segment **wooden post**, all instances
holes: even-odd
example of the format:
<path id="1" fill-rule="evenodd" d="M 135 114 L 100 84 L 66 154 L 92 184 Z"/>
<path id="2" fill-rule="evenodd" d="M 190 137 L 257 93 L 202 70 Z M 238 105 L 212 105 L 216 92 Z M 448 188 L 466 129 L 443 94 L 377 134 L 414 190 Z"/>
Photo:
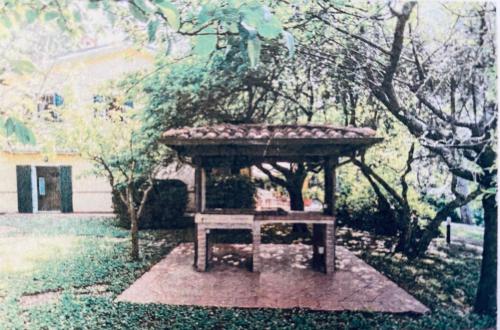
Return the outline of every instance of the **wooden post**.
<path id="1" fill-rule="evenodd" d="M 335 211 L 335 193 L 336 179 L 335 170 L 337 159 L 335 158 L 326 158 L 324 166 L 324 185 L 325 183 L 324 192 L 325 196 L 324 201 L 325 205 L 324 214 L 333 216 Z"/>
<path id="2" fill-rule="evenodd" d="M 325 272 L 324 266 L 325 262 L 324 255 L 325 257 L 324 249 L 325 251 L 324 240 L 324 225 L 320 224 L 313 224 L 313 233 L 312 237 L 313 247 L 313 256 L 312 265 L 314 270 Z"/>
<path id="3" fill-rule="evenodd" d="M 252 247 L 253 251 L 252 252 L 252 271 L 255 272 L 260 272 L 261 270 L 260 250 L 261 238 L 261 229 L 260 224 L 257 220 L 253 222 L 252 235 L 253 242 Z"/>
<path id="4" fill-rule="evenodd" d="M 446 241 L 448 245 L 451 243 L 451 217 L 447 217 L 446 224 Z"/>
<path id="5" fill-rule="evenodd" d="M 204 211 L 206 207 L 206 173 L 204 168 L 198 165 L 195 169 L 195 199 L 196 213 L 200 213 Z"/>
<path id="6" fill-rule="evenodd" d="M 206 202 L 206 180 L 205 169 L 201 165 L 200 160 L 195 160 L 195 203 L 196 213 L 201 213 L 205 210 Z M 194 265 L 200 270 L 198 261 L 199 257 L 206 259 L 207 255 L 207 251 L 206 236 L 205 232 L 196 224 L 195 227 L 195 250 Z M 203 242 L 199 242 L 199 238 L 202 230 L 204 234 Z M 200 256 L 199 247 L 204 249 L 203 256 Z M 206 265 L 206 260 L 204 260 L 203 264 Z M 202 268 L 206 268 L 205 266 Z"/>
<path id="7" fill-rule="evenodd" d="M 324 170 L 324 179 L 325 183 L 324 192 L 325 195 L 324 200 L 325 206 L 324 211 L 325 215 L 334 216 L 335 210 L 335 193 L 336 179 L 335 170 L 337 162 L 337 158 L 330 157 L 325 159 Z M 335 270 L 335 233 L 336 229 L 335 220 L 332 224 L 326 225 L 323 235 L 324 239 L 325 252 L 324 261 L 324 268 L 326 273 L 333 273 Z"/>

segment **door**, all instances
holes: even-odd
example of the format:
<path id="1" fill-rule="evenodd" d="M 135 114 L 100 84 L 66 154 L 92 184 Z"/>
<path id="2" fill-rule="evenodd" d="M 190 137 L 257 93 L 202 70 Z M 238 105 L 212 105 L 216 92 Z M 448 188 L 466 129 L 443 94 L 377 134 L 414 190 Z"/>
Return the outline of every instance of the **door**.
<path id="1" fill-rule="evenodd" d="M 33 198 L 32 191 L 31 166 L 16 166 L 17 184 L 18 210 L 21 213 L 33 213 Z"/>
<path id="2" fill-rule="evenodd" d="M 61 211 L 61 191 L 59 169 L 58 167 L 36 167 L 37 175 L 37 183 L 38 205 L 38 211 Z"/>
<path id="3" fill-rule="evenodd" d="M 61 166 L 59 170 L 60 176 L 61 201 L 61 212 L 66 213 L 73 212 L 72 193 L 72 170 L 71 166 Z"/>

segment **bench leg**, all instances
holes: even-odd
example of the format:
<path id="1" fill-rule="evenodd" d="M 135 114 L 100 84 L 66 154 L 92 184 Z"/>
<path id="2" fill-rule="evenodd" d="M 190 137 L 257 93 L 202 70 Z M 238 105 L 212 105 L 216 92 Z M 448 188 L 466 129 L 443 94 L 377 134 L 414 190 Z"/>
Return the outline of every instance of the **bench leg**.
<path id="1" fill-rule="evenodd" d="M 261 229 L 259 224 L 254 224 L 252 231 L 253 244 L 252 257 L 252 271 L 255 272 L 260 272 L 261 270 L 260 250 L 261 238 Z"/>

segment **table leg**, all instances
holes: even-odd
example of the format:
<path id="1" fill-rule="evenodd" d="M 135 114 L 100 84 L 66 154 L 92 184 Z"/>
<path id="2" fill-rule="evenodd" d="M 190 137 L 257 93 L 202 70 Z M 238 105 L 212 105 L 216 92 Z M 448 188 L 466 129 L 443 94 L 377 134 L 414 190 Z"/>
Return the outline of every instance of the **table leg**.
<path id="1" fill-rule="evenodd" d="M 252 258 L 252 271 L 255 272 L 260 272 L 261 270 L 260 250 L 261 238 L 261 231 L 260 224 L 256 223 L 254 223 L 252 230 L 253 243 Z"/>
<path id="2" fill-rule="evenodd" d="M 211 230 L 206 230 L 206 269 L 209 269 L 211 264 L 212 259 L 213 247 L 214 240 L 213 235 Z"/>
<path id="3" fill-rule="evenodd" d="M 194 267 L 197 267 L 198 253 L 198 228 L 199 226 L 196 222 L 195 225 L 195 229 L 194 246 Z"/>
<path id="4" fill-rule="evenodd" d="M 335 270 L 335 224 L 327 224 L 325 232 L 325 270 L 327 274 L 332 274 Z"/>
<path id="5" fill-rule="evenodd" d="M 312 263 L 313 269 L 320 271 L 324 271 L 324 224 L 313 224 L 313 235 L 312 239 L 313 243 L 313 258 Z"/>
<path id="6" fill-rule="evenodd" d="M 196 267 L 198 271 L 206 271 L 207 262 L 206 257 L 207 259 L 207 249 L 206 230 L 204 226 L 199 224 L 197 226 L 197 259 L 196 261 L 197 263 Z"/>

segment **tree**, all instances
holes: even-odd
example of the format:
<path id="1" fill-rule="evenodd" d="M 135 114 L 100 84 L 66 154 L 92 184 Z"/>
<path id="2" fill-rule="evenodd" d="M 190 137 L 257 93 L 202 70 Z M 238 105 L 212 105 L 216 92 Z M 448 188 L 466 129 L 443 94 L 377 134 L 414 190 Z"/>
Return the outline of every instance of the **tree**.
<path id="1" fill-rule="evenodd" d="M 78 151 L 82 157 L 93 163 L 93 174 L 107 177 L 113 190 L 127 207 L 128 215 L 131 222 L 130 234 L 131 238 L 131 258 L 135 260 L 139 259 L 140 253 L 139 248 L 138 225 L 146 203 L 153 186 L 153 180 L 163 165 L 167 165 L 169 158 L 169 153 L 160 146 L 151 143 L 143 128 L 141 104 L 137 99 L 141 95 L 137 95 L 134 104 L 135 108 L 131 108 L 123 104 L 132 97 L 115 91 L 126 91 L 127 87 L 123 85 L 113 91 L 103 94 L 103 103 L 84 109 L 67 108 L 62 113 L 64 124 L 64 129 L 59 129 L 56 138 L 59 145 Z M 141 196 L 140 202 L 136 203 L 133 196 Z"/>
<path id="2" fill-rule="evenodd" d="M 497 105 L 493 91 L 494 85 L 494 8 L 489 4 L 475 4 L 464 8 L 465 13 L 452 13 L 461 24 L 454 24 L 451 32 L 434 47 L 424 43 L 425 37 L 412 30 L 411 15 L 416 4 L 412 2 L 406 3 L 398 9 L 389 7 L 391 17 L 397 20 L 391 38 L 386 34 L 382 9 L 369 18 L 365 11 L 353 9 L 349 12 L 334 3 L 318 2 L 318 10 L 309 14 L 334 31 L 339 38 L 324 42 L 329 48 L 318 49 L 306 46 L 311 56 L 328 61 L 334 57 L 334 52 L 324 51 L 336 49 L 340 39 L 355 39 L 359 50 L 352 57 L 354 64 L 344 69 L 348 72 L 358 72 L 356 83 L 367 88 L 376 99 L 421 142 L 424 147 L 438 156 L 453 175 L 475 183 L 479 186 L 484 210 L 485 234 L 481 275 L 475 306 L 476 312 L 493 313 L 496 308 L 495 291 L 496 275 L 497 225 L 495 196 L 496 192 L 496 160 L 494 130 L 497 120 Z M 435 237 L 442 218 L 438 217 L 428 223 L 418 244 L 424 248 Z M 442 212 L 459 207 L 463 202 L 479 196 L 475 190 L 467 196 L 459 196 L 443 207 Z M 358 28 L 349 30 L 338 26 L 340 22 L 357 22 L 365 20 Z"/>

